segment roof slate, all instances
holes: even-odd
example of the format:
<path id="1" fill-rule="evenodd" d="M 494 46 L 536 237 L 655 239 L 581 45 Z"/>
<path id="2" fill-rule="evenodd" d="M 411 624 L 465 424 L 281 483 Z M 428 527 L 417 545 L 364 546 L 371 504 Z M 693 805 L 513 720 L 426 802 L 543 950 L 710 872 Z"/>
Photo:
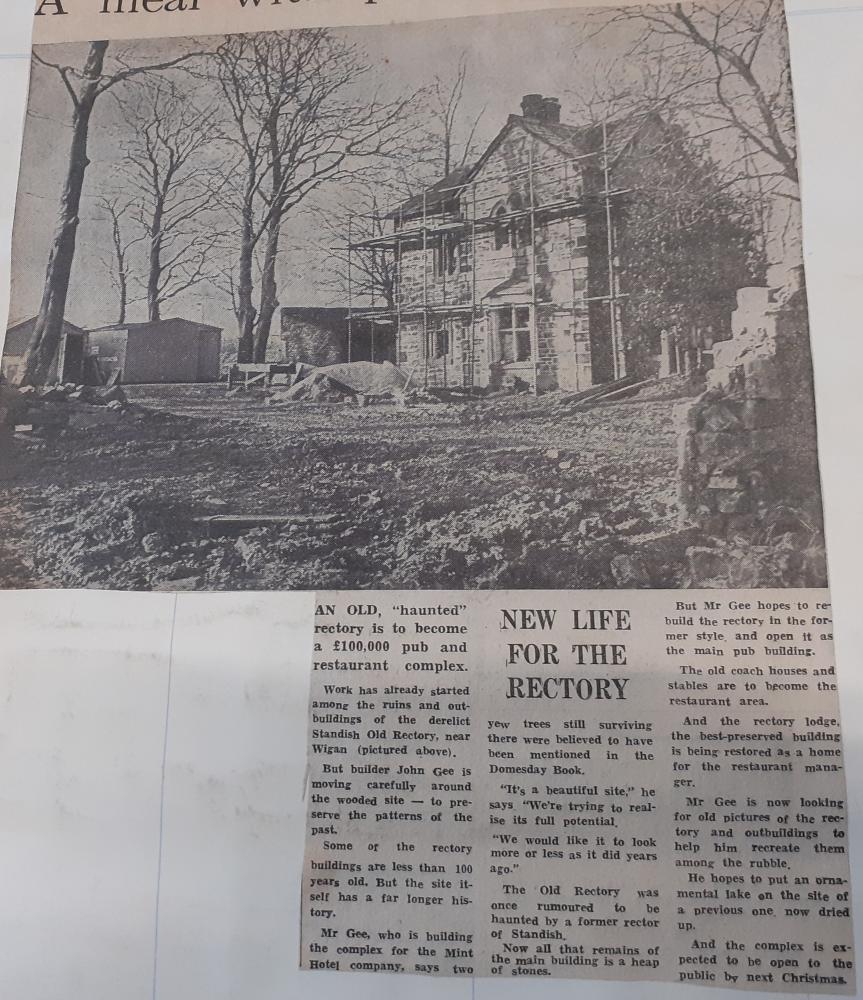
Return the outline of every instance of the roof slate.
<path id="1" fill-rule="evenodd" d="M 426 213 L 433 214 L 455 195 L 455 190 L 468 183 L 485 162 L 506 134 L 513 128 L 522 128 L 534 137 L 562 153 L 568 159 L 600 152 L 602 148 L 602 125 L 596 123 L 577 125 L 545 122 L 516 115 L 510 115 L 505 125 L 474 165 L 454 170 L 425 190 Z M 653 116 L 642 114 L 606 123 L 609 160 L 613 163 L 627 149 L 643 127 Z M 423 193 L 410 198 L 391 214 L 392 218 L 414 217 L 422 212 Z"/>
<path id="2" fill-rule="evenodd" d="M 464 166 L 451 171 L 424 191 L 411 197 L 390 213 L 390 218 L 410 218 L 422 214 L 425 194 L 425 208 L 427 213 L 433 214 L 455 195 L 456 191 L 467 181 L 472 171 L 472 166 Z"/>

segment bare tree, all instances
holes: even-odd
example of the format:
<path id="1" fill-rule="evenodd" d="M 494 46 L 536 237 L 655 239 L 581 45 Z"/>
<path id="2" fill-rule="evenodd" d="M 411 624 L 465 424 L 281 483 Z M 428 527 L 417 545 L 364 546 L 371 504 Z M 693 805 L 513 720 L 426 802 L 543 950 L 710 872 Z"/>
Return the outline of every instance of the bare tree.
<path id="1" fill-rule="evenodd" d="M 352 295 L 388 309 L 395 309 L 397 261 L 392 250 L 363 248 L 349 252 L 348 245 L 384 237 L 391 229 L 398 205 L 452 172 L 467 168 L 477 153 L 477 134 L 486 110 L 484 105 L 476 115 L 467 114 L 465 93 L 468 80 L 468 54 L 462 53 L 453 77 L 436 76 L 432 84 L 417 93 L 417 110 L 420 116 L 421 127 L 403 156 L 390 155 L 382 168 L 362 178 L 360 183 L 344 189 L 341 198 L 316 210 L 320 238 L 314 243 L 313 250 L 325 257 L 325 269 L 318 280 L 319 287 L 335 289 L 343 298 L 350 283 Z"/>
<path id="2" fill-rule="evenodd" d="M 356 88 L 368 71 L 355 47 L 323 28 L 286 32 L 229 36 L 218 51 L 219 78 L 233 123 L 230 138 L 238 153 L 239 165 L 231 203 L 239 234 L 235 275 L 231 279 L 239 331 L 238 361 L 264 361 L 273 317 L 278 306 L 276 267 L 283 224 L 290 212 L 327 181 L 354 177 L 369 165 L 403 147 L 409 127 L 407 117 L 414 95 L 387 102 L 376 91 L 363 98 Z M 258 301 L 255 305 L 255 257 L 261 261 Z"/>
<path id="3" fill-rule="evenodd" d="M 397 182 L 390 184 L 370 180 L 351 187 L 337 199 L 317 208 L 314 213 L 318 237 L 310 249 L 324 257 L 325 265 L 317 281 L 318 287 L 332 290 L 343 298 L 350 283 L 352 295 L 391 310 L 395 308 L 396 286 L 396 262 L 392 249 L 356 249 L 356 244 L 385 237 L 391 231 L 390 210 L 400 200 L 409 197 L 411 192 Z M 381 197 L 386 197 L 389 203 L 382 203 Z"/>
<path id="4" fill-rule="evenodd" d="M 146 236 L 148 247 L 145 288 L 149 321 L 159 321 L 163 304 L 209 278 L 214 248 L 219 238 L 211 213 L 224 179 L 223 165 L 208 157 L 218 137 L 218 116 L 214 107 L 200 107 L 173 79 L 147 76 L 120 104 L 133 133 L 125 148 L 124 171 L 130 189 L 136 192 L 135 218 Z"/>
<path id="5" fill-rule="evenodd" d="M 26 384 L 41 384 L 46 380 L 60 344 L 72 267 L 75 255 L 81 198 L 89 161 L 88 146 L 91 118 L 98 99 L 109 90 L 139 74 L 172 68 L 189 58 L 191 54 L 184 53 L 170 59 L 139 65 L 128 65 L 124 59 L 116 58 L 110 72 L 106 72 L 107 41 L 91 42 L 82 68 L 77 68 L 48 60 L 38 49 L 34 50 L 33 61 L 55 71 L 64 85 L 72 104 L 72 136 L 68 165 L 61 194 L 57 225 L 49 256 L 42 298 L 25 364 L 23 380 Z"/>
<path id="6" fill-rule="evenodd" d="M 102 196 L 98 202 L 98 207 L 106 214 L 111 230 L 111 253 L 102 255 L 101 260 L 118 295 L 118 324 L 125 324 L 129 302 L 130 271 L 129 256 L 132 248 L 143 240 L 143 235 L 128 236 L 128 219 L 133 203 L 118 196 Z"/>
<path id="7" fill-rule="evenodd" d="M 439 154 L 443 177 L 455 169 L 465 167 L 475 152 L 475 140 L 477 131 L 486 109 L 485 105 L 472 120 L 464 121 L 464 95 L 468 72 L 467 54 L 462 54 L 455 74 L 450 81 L 436 76 L 431 88 L 429 109 L 431 113 L 435 140 L 439 145 Z M 460 144 L 457 136 L 464 132 L 464 139 Z"/>
<path id="8" fill-rule="evenodd" d="M 726 0 L 718 5 L 699 1 L 659 7 L 624 7 L 597 15 L 602 25 L 633 25 L 638 33 L 627 57 L 641 56 L 642 74 L 652 82 L 646 94 L 654 110 L 685 116 L 690 134 L 710 141 L 731 139 L 732 152 L 726 159 L 726 166 L 736 169 L 738 179 L 757 171 L 761 183 L 785 197 L 799 198 L 794 123 L 786 37 L 780 0 Z"/>

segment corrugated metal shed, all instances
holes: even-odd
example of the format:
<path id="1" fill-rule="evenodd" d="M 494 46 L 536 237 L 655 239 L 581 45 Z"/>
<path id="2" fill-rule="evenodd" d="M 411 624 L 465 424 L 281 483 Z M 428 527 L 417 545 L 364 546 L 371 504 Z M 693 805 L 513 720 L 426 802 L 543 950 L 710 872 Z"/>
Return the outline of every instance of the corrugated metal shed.
<path id="1" fill-rule="evenodd" d="M 153 322 L 124 324 L 100 328 L 90 332 L 90 349 L 97 356 L 100 368 L 107 377 L 119 369 L 121 381 L 126 384 L 187 383 L 218 381 L 220 373 L 221 328 L 180 318 L 173 318 Z"/>

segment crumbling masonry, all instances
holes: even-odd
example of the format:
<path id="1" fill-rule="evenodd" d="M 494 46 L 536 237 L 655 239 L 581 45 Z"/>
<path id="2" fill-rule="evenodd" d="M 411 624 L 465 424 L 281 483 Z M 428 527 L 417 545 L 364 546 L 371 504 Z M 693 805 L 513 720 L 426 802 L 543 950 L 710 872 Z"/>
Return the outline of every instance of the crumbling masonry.
<path id="1" fill-rule="evenodd" d="M 801 266 L 787 271 L 775 266 L 768 274 L 769 287 L 741 288 L 732 321 L 732 339 L 714 345 L 714 367 L 708 374 L 708 388 L 697 400 L 679 404 L 676 415 L 680 430 L 679 495 L 683 524 L 697 526 L 716 544 L 688 549 L 689 583 L 694 586 L 824 585 L 826 577 L 821 530 L 821 511 L 806 297 Z"/>

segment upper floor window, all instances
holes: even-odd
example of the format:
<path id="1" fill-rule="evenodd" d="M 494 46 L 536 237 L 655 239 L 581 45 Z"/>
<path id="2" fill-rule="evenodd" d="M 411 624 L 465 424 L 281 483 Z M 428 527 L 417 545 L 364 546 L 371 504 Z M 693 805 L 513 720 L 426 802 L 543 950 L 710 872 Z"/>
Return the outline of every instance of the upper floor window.
<path id="1" fill-rule="evenodd" d="M 433 248 L 433 271 L 435 279 L 454 274 L 456 270 L 456 241 L 453 234 L 445 233 L 438 236 L 435 240 Z"/>
<path id="2" fill-rule="evenodd" d="M 508 247 L 515 249 L 522 249 L 530 246 L 531 240 L 530 221 L 526 214 L 520 212 L 517 203 L 509 206 L 500 205 L 495 211 L 494 216 L 495 248 L 499 250 Z"/>
<path id="3" fill-rule="evenodd" d="M 466 273 L 471 271 L 473 266 L 473 240 L 471 234 L 466 234 L 463 239 L 459 242 L 458 249 L 458 268 L 461 273 Z"/>
<path id="4" fill-rule="evenodd" d="M 495 228 L 495 248 L 499 250 L 510 245 L 511 235 L 511 229 L 508 217 L 507 209 L 504 205 L 500 205 L 494 212 Z"/>
<path id="5" fill-rule="evenodd" d="M 531 243 L 531 233 L 530 220 L 524 216 L 513 219 L 512 224 L 512 230 L 511 243 L 514 249 L 519 249 L 529 247 Z"/>

